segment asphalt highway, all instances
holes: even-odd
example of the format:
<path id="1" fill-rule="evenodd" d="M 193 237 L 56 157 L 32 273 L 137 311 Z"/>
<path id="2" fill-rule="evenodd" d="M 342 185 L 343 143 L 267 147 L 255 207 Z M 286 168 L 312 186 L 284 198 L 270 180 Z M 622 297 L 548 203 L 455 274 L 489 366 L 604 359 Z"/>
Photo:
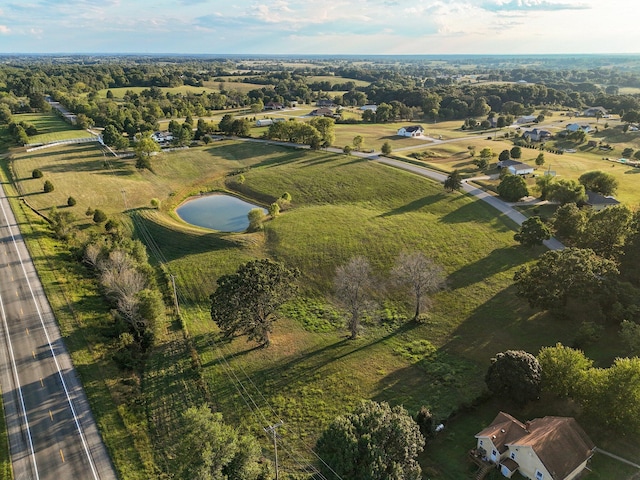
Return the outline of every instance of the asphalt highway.
<path id="1" fill-rule="evenodd" d="M 62 340 L 60 332 L 4 192 L 0 188 L 0 384 L 7 425 L 14 479 L 59 480 L 109 480 L 117 478 L 106 449 L 99 434 L 86 397 Z"/>

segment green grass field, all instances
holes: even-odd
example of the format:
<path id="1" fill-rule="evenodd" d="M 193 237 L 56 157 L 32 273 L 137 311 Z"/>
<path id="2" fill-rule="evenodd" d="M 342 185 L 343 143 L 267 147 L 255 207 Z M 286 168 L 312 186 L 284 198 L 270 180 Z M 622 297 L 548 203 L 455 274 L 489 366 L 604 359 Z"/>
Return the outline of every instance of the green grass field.
<path id="1" fill-rule="evenodd" d="M 72 126 L 53 113 L 47 114 L 19 114 L 14 116 L 14 121 L 19 122 L 23 121 L 34 125 L 38 129 L 38 134 L 28 138 L 30 143 L 46 143 L 61 140 L 90 137 L 92 135 L 85 130 Z"/>
<path id="2" fill-rule="evenodd" d="M 171 451 L 177 440 L 177 422 L 183 409 L 206 400 L 230 420 L 262 436 L 264 426 L 282 419 L 283 470 L 287 475 L 300 469 L 296 459 L 313 460 L 309 451 L 322 429 L 337 415 L 349 410 L 363 397 L 403 405 L 412 413 L 425 404 L 441 419 L 483 392 L 483 374 L 493 354 L 508 349 L 524 349 L 536 354 L 541 346 L 573 342 L 578 325 L 533 311 L 515 295 L 511 280 L 515 269 L 543 251 L 522 249 L 513 239 L 514 225 L 483 203 L 460 193 L 446 194 L 441 185 L 389 167 L 348 156 L 275 147 L 252 143 L 226 141 L 152 157 L 153 172 L 135 170 L 132 160 L 106 159 L 96 146 L 76 146 L 14 155 L 12 165 L 19 189 L 31 205 L 45 213 L 53 206 L 64 208 L 68 196 L 74 196 L 79 204 L 69 209 L 76 214 L 81 231 L 91 230 L 84 212 L 89 205 L 121 218 L 139 234 L 149 231 L 154 240 L 149 253 L 176 277 L 182 314 L 188 329 L 188 338 L 170 318 L 158 338 L 139 385 L 104 356 L 110 343 L 107 312 L 90 280 L 45 233 L 46 229 L 32 218 L 22 215 L 39 268 L 52 272 L 45 278 L 73 357 L 80 370 L 101 428 L 122 478 L 149 478 L 152 472 L 171 472 Z M 208 296 L 215 288 L 215 280 L 247 260 L 264 256 L 275 257 L 301 269 L 303 297 L 287 307 L 287 317 L 278 322 L 269 349 L 257 349 L 243 338 L 221 341 L 208 313 Z M 387 275 L 399 251 L 423 251 L 446 269 L 447 288 L 435 296 L 427 320 L 418 324 L 404 321 L 410 308 L 398 291 L 389 290 L 375 315 L 364 322 L 362 335 L 355 341 L 349 341 L 329 300 L 334 269 L 356 255 L 368 256 L 378 277 Z M 264 234 L 221 234 L 183 225 L 172 212 L 187 195 L 225 188 L 225 173 L 247 167 L 241 194 L 265 204 L 287 191 L 292 195 L 292 208 L 266 224 Z M 469 467 L 458 461 L 474 443 L 473 434 L 484 421 L 509 404 L 487 404 L 481 415 L 461 415 L 426 452 L 421 461 L 431 478 L 463 478 Z M 606 365 L 618 352 L 616 348 L 617 333 L 613 329 L 585 353 Z M 443 159 L 446 152 L 466 151 L 467 143 L 442 145 Z M 74 316 L 65 310 L 65 298 L 85 308 Z M 387 126 L 371 126 L 369 139 L 373 144 Z M 42 182 L 49 178 L 55 185 L 54 193 L 42 194 Z M 159 211 L 147 208 L 152 197 L 162 201 Z M 44 171 L 44 179 L 30 179 L 34 167 Z M 193 368 L 194 357 L 203 365 L 201 375 Z M 266 456 L 270 458 L 268 439 L 263 436 Z M 124 400 L 132 396 L 140 399 L 133 406 Z M 612 450 L 622 444 L 609 440 Z"/>
<path id="3" fill-rule="evenodd" d="M 364 87 L 369 86 L 371 82 L 366 81 L 362 80 L 353 79 L 337 76 L 332 76 L 326 75 L 324 76 L 319 75 L 315 76 L 311 76 L 307 77 L 307 83 L 320 82 L 329 82 L 332 86 L 336 84 L 341 84 L 347 82 L 354 82 L 357 87 Z"/>

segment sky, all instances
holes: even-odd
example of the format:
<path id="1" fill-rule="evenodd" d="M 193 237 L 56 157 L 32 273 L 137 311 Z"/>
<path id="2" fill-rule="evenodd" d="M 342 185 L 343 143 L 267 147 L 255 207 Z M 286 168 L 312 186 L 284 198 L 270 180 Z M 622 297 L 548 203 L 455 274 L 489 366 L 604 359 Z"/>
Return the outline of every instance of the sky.
<path id="1" fill-rule="evenodd" d="M 637 3 L 629 0 L 223 0 L 1 0 L 0 5 L 0 53 L 92 53 L 267 54 L 295 55 L 314 54 L 411 54 L 529 54 L 640 53 Z"/>

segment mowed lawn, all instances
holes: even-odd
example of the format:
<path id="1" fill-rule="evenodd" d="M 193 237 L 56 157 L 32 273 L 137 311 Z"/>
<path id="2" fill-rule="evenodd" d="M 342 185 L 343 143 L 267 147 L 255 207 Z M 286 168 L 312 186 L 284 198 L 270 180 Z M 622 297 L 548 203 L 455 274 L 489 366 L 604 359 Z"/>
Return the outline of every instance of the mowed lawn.
<path id="1" fill-rule="evenodd" d="M 20 114 L 12 116 L 15 122 L 23 122 L 32 124 L 37 128 L 38 134 L 29 137 L 29 143 L 45 143 L 76 138 L 83 138 L 93 136 L 84 129 L 80 129 L 69 124 L 53 113 L 46 114 L 38 113 L 32 114 Z"/>

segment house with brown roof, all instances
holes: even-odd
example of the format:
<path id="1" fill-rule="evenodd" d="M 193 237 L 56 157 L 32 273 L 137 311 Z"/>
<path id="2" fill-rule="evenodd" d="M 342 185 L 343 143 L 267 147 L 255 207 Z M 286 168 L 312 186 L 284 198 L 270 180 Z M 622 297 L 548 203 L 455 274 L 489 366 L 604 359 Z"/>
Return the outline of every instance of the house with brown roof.
<path id="1" fill-rule="evenodd" d="M 506 413 L 500 412 L 490 425 L 475 435 L 477 442 L 477 452 L 487 461 L 497 464 L 503 476 L 510 478 L 516 471 L 526 478 L 538 480 L 574 480 L 583 471 L 595 450 L 595 446 L 583 430 L 573 418 L 548 416 L 523 423 Z"/>

